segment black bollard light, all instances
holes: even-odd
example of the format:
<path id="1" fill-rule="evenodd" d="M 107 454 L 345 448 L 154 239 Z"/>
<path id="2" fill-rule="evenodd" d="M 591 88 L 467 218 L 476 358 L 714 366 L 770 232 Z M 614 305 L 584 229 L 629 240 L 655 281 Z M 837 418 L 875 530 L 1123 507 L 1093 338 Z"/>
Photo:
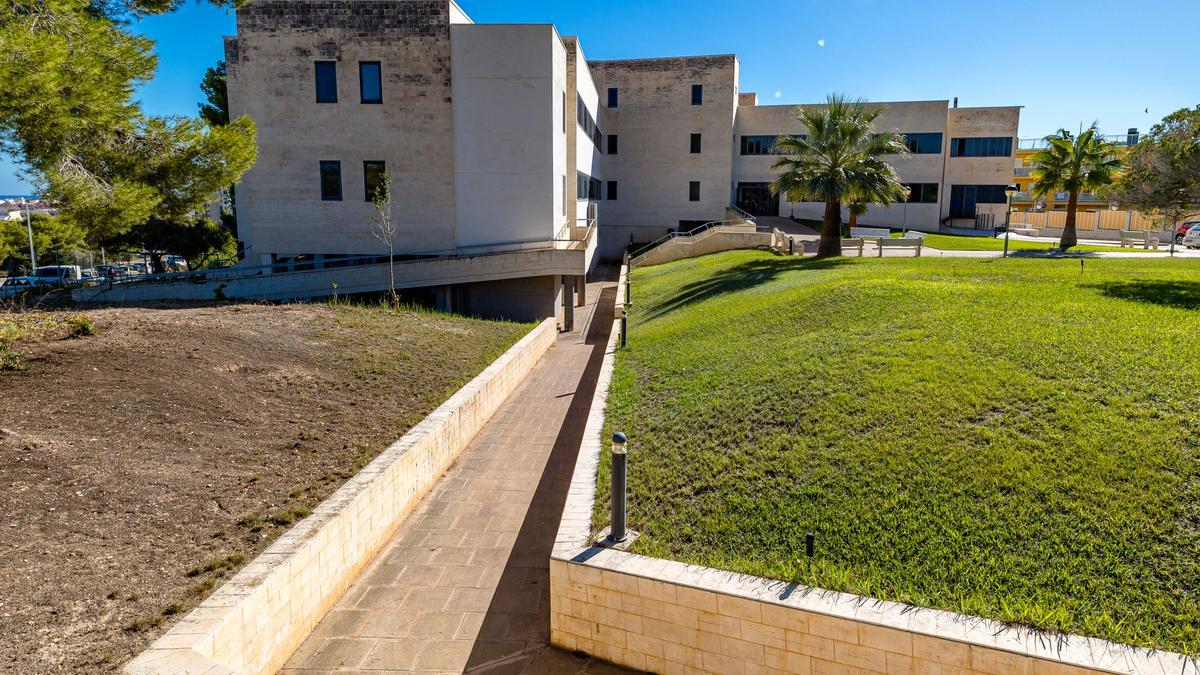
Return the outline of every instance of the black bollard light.
<path id="1" fill-rule="evenodd" d="M 623 348 L 627 346 L 628 318 L 627 310 L 622 310 L 620 329 L 620 346 Z"/>
<path id="2" fill-rule="evenodd" d="M 814 553 L 814 548 L 815 538 L 815 534 L 810 532 L 806 534 L 806 554 L 809 558 L 813 557 Z"/>
<path id="3" fill-rule="evenodd" d="M 625 541 L 627 537 L 626 516 L 627 454 L 627 438 L 624 433 L 616 432 L 612 437 L 611 490 L 611 525 L 608 539 L 616 544 Z"/>
<path id="4" fill-rule="evenodd" d="M 625 282 L 625 290 L 624 305 L 628 306 L 631 305 L 631 287 L 630 276 L 627 270 Z"/>

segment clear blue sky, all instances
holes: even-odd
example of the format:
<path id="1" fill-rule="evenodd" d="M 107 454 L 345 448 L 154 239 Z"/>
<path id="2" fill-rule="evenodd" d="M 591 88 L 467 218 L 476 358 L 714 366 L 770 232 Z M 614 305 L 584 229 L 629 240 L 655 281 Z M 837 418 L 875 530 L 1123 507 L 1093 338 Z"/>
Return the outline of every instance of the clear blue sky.
<path id="1" fill-rule="evenodd" d="M 1195 0 L 1147 0 L 1136 4 L 1111 0 L 1012 0 L 992 3 L 973 0 L 632 0 L 461 0 L 460 4 L 478 22 L 555 22 L 563 35 L 579 35 L 586 55 L 594 59 L 736 52 L 740 58 L 742 91 L 758 91 L 762 103 L 799 103 L 819 100 L 833 90 L 878 101 L 959 98 L 962 106 L 1023 105 L 1020 136 L 1033 137 L 1099 120 L 1106 133 L 1121 133 L 1132 126 L 1144 129 L 1179 107 L 1200 105 L 1200 3 Z M 146 19 L 136 27 L 158 42 L 159 67 L 156 78 L 140 90 L 145 110 L 157 114 L 195 114 L 202 71 L 223 56 L 221 36 L 235 33 L 233 14 L 204 4 L 190 3 L 174 14 Z M 29 189 L 15 174 L 19 168 L 0 157 L 0 194 L 23 193 Z"/>

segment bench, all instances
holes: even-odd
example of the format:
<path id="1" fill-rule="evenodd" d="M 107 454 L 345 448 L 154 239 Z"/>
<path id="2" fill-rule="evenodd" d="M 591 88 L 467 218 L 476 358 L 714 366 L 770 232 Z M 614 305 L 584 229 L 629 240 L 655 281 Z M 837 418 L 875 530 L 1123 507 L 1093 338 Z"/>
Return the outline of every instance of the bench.
<path id="1" fill-rule="evenodd" d="M 886 248 L 915 248 L 915 256 L 920 257 L 923 244 L 923 238 L 913 237 L 906 237 L 902 238 L 882 238 L 877 241 L 878 251 L 877 257 L 883 257 L 883 250 Z"/>
<path id="2" fill-rule="evenodd" d="M 1137 244 L 1141 244 L 1144 249 L 1148 249 L 1152 246 L 1157 251 L 1159 244 L 1159 237 L 1157 232 L 1126 230 L 1120 231 L 1120 247 L 1128 247 L 1133 248 Z"/>
<path id="3" fill-rule="evenodd" d="M 1031 225 L 1022 223 L 1014 223 L 1008 226 L 1008 231 L 1024 235 L 1036 237 L 1039 236 L 1039 230 Z"/>
<path id="4" fill-rule="evenodd" d="M 857 227 L 850 228 L 850 236 L 853 238 L 883 238 L 890 237 L 891 231 L 887 228 Z"/>
<path id="5" fill-rule="evenodd" d="M 857 249 L 857 257 L 863 257 L 863 250 L 865 242 L 865 239 L 860 237 L 856 238 L 845 238 L 841 239 L 841 246 L 843 250 L 843 254 L 845 254 L 846 249 Z"/>

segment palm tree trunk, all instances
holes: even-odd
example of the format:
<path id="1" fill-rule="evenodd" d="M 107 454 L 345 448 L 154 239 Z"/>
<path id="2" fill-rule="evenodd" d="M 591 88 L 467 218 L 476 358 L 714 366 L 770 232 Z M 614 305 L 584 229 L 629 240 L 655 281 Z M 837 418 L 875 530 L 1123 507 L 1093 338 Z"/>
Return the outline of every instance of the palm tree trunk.
<path id="1" fill-rule="evenodd" d="M 1064 251 L 1078 244 L 1076 223 L 1078 192 L 1072 189 L 1069 193 L 1066 218 L 1062 235 L 1060 240 L 1059 249 Z"/>
<path id="2" fill-rule="evenodd" d="M 839 200 L 827 198 L 826 203 L 822 230 L 818 248 L 817 257 L 842 256 L 841 243 L 841 205 Z"/>

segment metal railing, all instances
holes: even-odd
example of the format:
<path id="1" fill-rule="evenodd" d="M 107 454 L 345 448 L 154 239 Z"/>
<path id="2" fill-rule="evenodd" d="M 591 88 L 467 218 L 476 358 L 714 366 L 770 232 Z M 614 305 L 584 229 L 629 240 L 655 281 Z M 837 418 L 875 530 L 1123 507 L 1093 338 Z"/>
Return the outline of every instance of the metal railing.
<path id="1" fill-rule="evenodd" d="M 1134 134 L 1125 133 L 1123 134 L 1109 134 L 1100 136 L 1105 141 L 1115 143 L 1124 146 L 1133 146 L 1140 142 L 1146 138 L 1145 134 L 1138 133 Z M 1049 147 L 1049 143 L 1044 136 L 1040 138 L 1032 138 L 1018 139 L 1017 150 L 1037 150 Z"/>
<path id="2" fill-rule="evenodd" d="M 687 232 L 673 231 L 629 253 L 629 259 L 637 257 L 673 239 L 683 237 L 693 237 L 720 226 L 731 225 L 746 223 L 753 225 L 757 228 L 757 222 L 755 218 L 743 210 L 735 206 L 728 206 L 728 210 L 739 217 L 735 219 L 727 219 L 707 222 Z"/>
<path id="3" fill-rule="evenodd" d="M 106 290 L 116 286 L 138 286 L 148 284 L 181 283 L 206 283 L 212 281 L 229 281 L 273 274 L 308 272 L 366 265 L 388 264 L 388 254 L 367 255 L 281 261 L 257 265 L 237 265 L 221 268 L 154 274 L 141 274 L 104 279 L 83 285 L 88 287 Z M 397 266 L 464 257 L 497 255 L 525 251 L 559 249 L 576 250 L 587 245 L 597 232 L 595 220 L 588 220 L 586 228 L 573 228 L 571 224 L 566 225 L 550 240 L 479 245 L 413 253 L 409 252 L 393 254 L 393 264 Z"/>

